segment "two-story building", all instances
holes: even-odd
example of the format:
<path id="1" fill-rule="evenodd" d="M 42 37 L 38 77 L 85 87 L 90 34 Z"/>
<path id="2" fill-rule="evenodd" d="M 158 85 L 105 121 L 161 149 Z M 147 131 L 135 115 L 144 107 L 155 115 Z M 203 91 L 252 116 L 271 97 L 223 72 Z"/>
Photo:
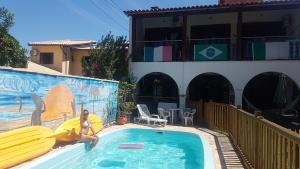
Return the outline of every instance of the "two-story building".
<path id="1" fill-rule="evenodd" d="M 160 102 L 174 102 L 180 107 L 185 107 L 188 102 L 201 100 L 206 101 L 210 100 L 241 105 L 245 108 L 261 109 L 265 111 L 277 108 L 283 108 L 292 104 L 299 98 L 300 74 L 300 1 L 296 0 L 273 1 L 251 0 L 246 1 L 240 0 L 221 0 L 217 5 L 211 5 L 169 8 L 152 7 L 152 9 L 124 11 L 130 19 L 130 53 L 131 59 L 130 70 L 137 79 L 138 102 L 147 103 L 153 111 Z"/>
<path id="2" fill-rule="evenodd" d="M 90 55 L 90 50 L 97 42 L 90 40 L 55 40 L 53 41 L 31 42 L 27 43 L 31 48 L 31 61 L 51 69 L 62 73 L 68 75 L 73 75 L 82 76 L 82 69 L 81 62 L 82 58 Z"/>

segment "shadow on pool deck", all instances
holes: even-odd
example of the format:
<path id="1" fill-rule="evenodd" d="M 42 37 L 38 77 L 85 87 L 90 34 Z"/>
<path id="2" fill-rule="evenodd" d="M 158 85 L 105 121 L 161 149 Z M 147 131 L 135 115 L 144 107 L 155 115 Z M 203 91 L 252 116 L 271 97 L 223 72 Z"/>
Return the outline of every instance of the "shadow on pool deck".
<path id="1" fill-rule="evenodd" d="M 213 136 L 214 136 L 214 140 L 217 148 L 217 152 L 218 152 L 222 169 L 244 169 L 244 167 L 239 156 L 237 155 L 236 151 L 232 145 L 232 144 L 227 136 L 221 133 L 216 132 L 208 129 L 204 127 L 196 127 L 197 129 L 210 134 Z"/>

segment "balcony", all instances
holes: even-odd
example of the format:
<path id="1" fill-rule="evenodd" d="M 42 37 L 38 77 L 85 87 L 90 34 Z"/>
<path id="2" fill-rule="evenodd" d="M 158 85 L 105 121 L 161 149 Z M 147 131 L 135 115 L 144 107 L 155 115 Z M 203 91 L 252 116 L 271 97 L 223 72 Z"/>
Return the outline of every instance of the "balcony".
<path id="1" fill-rule="evenodd" d="M 189 39 L 183 45 L 182 40 L 149 41 L 137 41 L 134 50 L 133 48 L 132 62 L 164 62 L 203 61 L 222 61 L 259 60 L 300 60 L 300 39 L 283 36 L 269 36 L 267 37 L 243 37 L 239 42 L 242 44 L 237 45 L 238 40 L 235 38 L 220 38 L 198 39 Z M 238 56 L 237 46 L 241 46 L 241 56 Z"/>

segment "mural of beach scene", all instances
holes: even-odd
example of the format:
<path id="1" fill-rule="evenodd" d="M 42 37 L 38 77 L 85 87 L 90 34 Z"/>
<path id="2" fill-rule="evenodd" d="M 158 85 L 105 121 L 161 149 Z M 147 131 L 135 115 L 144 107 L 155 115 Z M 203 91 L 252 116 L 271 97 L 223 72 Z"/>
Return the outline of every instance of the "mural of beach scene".
<path id="1" fill-rule="evenodd" d="M 0 132 L 1 132 L 31 125 L 33 120 L 37 118 L 39 112 L 42 112 L 40 117 L 42 122 L 41 125 L 50 127 L 55 129 L 60 124 L 67 119 L 80 115 L 82 100 L 85 109 L 89 110 L 89 112 L 98 115 L 103 121 L 103 123 L 108 123 L 116 120 L 117 106 L 118 82 L 114 81 L 67 76 L 58 76 L 3 69 L 0 69 Z"/>

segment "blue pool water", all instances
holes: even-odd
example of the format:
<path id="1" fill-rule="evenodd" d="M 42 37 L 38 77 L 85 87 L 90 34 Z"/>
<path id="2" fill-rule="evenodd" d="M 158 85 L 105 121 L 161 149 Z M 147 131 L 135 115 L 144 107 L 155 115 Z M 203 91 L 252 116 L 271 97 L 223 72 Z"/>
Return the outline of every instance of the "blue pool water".
<path id="1" fill-rule="evenodd" d="M 5 112 L 0 112 L 0 120 L 5 120 L 3 121 L 10 120 L 17 120 L 25 118 L 29 118 L 30 115 L 31 117 L 31 113 L 27 112 L 21 113 Z"/>
<path id="2" fill-rule="evenodd" d="M 45 168 L 87 169 L 86 168 L 102 169 L 106 168 L 111 169 L 204 169 L 204 151 L 202 141 L 198 135 L 190 133 L 169 131 L 163 131 L 163 133 L 157 133 L 157 130 L 143 129 L 124 129 L 119 131 L 113 132 L 102 137 L 96 147 L 89 151 L 87 151 L 85 145 L 80 146 L 75 144 L 76 148 L 72 148 L 64 152 L 57 155 L 55 154 L 45 160 L 40 160 L 40 163 L 29 167 L 34 169 Z M 119 149 L 118 146 L 122 143 L 140 143 L 144 144 L 144 149 Z"/>

